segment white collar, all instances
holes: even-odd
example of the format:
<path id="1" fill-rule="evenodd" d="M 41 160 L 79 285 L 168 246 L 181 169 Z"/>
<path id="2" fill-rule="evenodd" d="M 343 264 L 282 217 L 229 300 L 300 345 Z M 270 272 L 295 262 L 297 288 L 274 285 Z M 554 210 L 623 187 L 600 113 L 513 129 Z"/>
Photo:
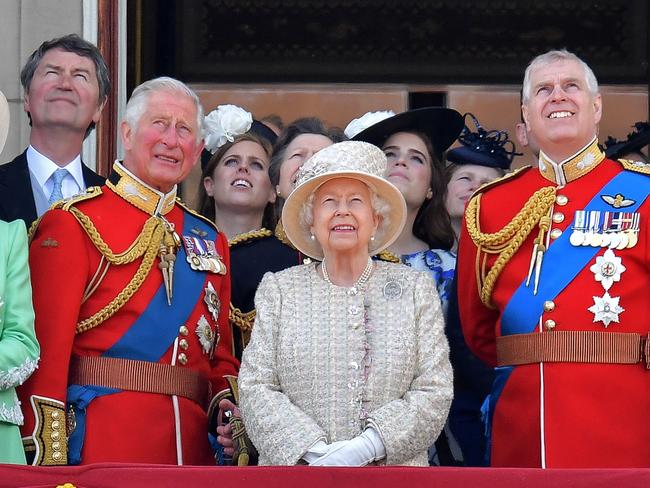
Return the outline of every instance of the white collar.
<path id="1" fill-rule="evenodd" d="M 45 184 L 55 171 L 61 167 L 47 157 L 37 151 L 33 146 L 29 145 L 27 149 L 27 163 L 30 171 L 36 179 L 40 187 L 43 188 Z M 82 169 L 82 165 L 80 155 L 78 155 L 71 161 L 63 166 L 72 176 L 76 182 L 79 188 L 83 189 L 85 186 Z"/>

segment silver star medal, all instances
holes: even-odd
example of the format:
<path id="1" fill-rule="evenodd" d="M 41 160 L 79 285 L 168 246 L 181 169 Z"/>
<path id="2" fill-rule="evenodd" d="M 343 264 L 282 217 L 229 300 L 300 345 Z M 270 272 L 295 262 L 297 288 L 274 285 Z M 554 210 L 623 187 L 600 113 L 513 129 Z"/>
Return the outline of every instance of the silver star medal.
<path id="1" fill-rule="evenodd" d="M 590 267 L 590 271 L 594 272 L 595 280 L 601 283 L 606 293 L 601 297 L 593 296 L 594 304 L 587 309 L 594 314 L 594 318 L 593 322 L 602 321 L 606 329 L 611 322 L 619 323 L 619 314 L 625 310 L 619 305 L 620 297 L 611 297 L 608 292 L 614 282 L 619 282 L 621 278 L 621 274 L 626 270 L 622 263 L 622 259 L 616 256 L 612 250 L 608 249 L 603 255 L 596 258 L 596 263 Z"/>
<path id="2" fill-rule="evenodd" d="M 623 308 L 619 306 L 620 297 L 611 297 L 606 291 L 603 297 L 593 297 L 594 301 L 594 305 L 593 305 L 587 309 L 594 314 L 594 322 L 600 321 L 604 323 L 606 329 L 611 322 L 619 323 L 619 314 L 625 311 Z"/>
<path id="3" fill-rule="evenodd" d="M 596 281 L 600 282 L 605 290 L 608 291 L 614 282 L 619 282 L 621 278 L 621 274 L 627 269 L 622 264 L 622 259 L 616 256 L 611 249 L 608 249 L 603 255 L 596 258 L 596 263 L 589 268 L 594 273 Z"/>
<path id="4" fill-rule="evenodd" d="M 214 332 L 210 326 L 208 321 L 202 314 L 198 321 L 196 331 L 197 336 L 205 354 L 210 354 L 213 349 L 213 347 L 215 336 Z"/>
<path id="5" fill-rule="evenodd" d="M 220 307 L 221 303 L 217 293 L 214 288 L 211 282 L 208 282 L 208 284 L 204 291 L 205 291 L 204 301 L 207 305 L 208 309 L 211 314 L 214 321 L 217 322 Z"/>

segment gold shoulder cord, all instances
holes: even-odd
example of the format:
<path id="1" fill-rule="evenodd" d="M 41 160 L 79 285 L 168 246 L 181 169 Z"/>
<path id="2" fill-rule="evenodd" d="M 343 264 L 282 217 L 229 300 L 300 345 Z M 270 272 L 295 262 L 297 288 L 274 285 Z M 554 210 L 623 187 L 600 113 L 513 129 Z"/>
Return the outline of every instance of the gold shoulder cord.
<path id="1" fill-rule="evenodd" d="M 260 229 L 251 231 L 237 235 L 232 238 L 228 242 L 229 247 L 231 247 L 250 240 L 253 240 L 272 236 L 273 232 L 265 228 Z"/>
<path id="2" fill-rule="evenodd" d="M 229 318 L 230 322 L 234 325 L 241 329 L 245 332 L 250 332 L 252 329 L 256 315 L 256 310 L 254 309 L 248 312 L 243 312 L 238 308 L 231 303 L 230 305 Z"/>
<path id="3" fill-rule="evenodd" d="M 165 234 L 164 222 L 160 219 L 153 216 L 147 220 L 138 238 L 122 253 L 114 253 L 102 238 L 90 218 L 74 207 L 70 207 L 69 210 L 79 222 L 94 245 L 110 264 L 121 265 L 130 263 L 143 256 L 142 261 L 136 273 L 124 289 L 107 305 L 90 317 L 78 323 L 76 327 L 77 333 L 82 333 L 95 327 L 115 314 L 139 289 L 148 275 L 158 254 L 159 248 Z"/>
<path id="4" fill-rule="evenodd" d="M 545 187 L 535 192 L 517 214 L 506 226 L 496 233 L 482 233 L 480 227 L 480 207 L 481 193 L 470 200 L 466 210 L 466 223 L 468 232 L 477 248 L 476 261 L 475 265 L 477 284 L 480 294 L 481 301 L 488 307 L 493 308 L 491 301 L 491 295 L 496 281 L 505 266 L 529 235 L 536 225 L 540 230 L 535 242 L 537 249 L 543 254 L 544 234 L 550 227 L 550 213 L 555 200 L 556 192 L 556 187 Z M 499 254 L 493 266 L 486 272 L 487 254 Z"/>

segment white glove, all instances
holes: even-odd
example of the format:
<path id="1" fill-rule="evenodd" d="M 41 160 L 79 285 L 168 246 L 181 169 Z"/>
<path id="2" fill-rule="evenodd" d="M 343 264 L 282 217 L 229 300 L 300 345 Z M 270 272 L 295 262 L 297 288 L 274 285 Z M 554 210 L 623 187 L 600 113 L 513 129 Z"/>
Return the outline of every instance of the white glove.
<path id="1" fill-rule="evenodd" d="M 382 458 L 386 456 L 385 447 L 378 432 L 373 428 L 369 426 L 363 433 L 356 437 L 347 441 L 340 441 L 340 445 L 332 444 L 328 452 L 309 464 L 313 466 L 364 466 Z"/>
<path id="2" fill-rule="evenodd" d="M 329 450 L 339 448 L 343 444 L 350 441 L 338 441 L 331 444 L 328 444 L 323 441 L 318 441 L 303 455 L 302 459 L 309 464 L 311 464 L 323 456 L 328 453 Z"/>

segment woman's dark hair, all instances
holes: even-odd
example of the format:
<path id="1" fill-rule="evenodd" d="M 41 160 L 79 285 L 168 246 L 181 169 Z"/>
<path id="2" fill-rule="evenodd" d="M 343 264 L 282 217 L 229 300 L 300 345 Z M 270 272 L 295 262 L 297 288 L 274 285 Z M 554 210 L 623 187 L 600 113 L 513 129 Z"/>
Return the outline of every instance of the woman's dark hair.
<path id="1" fill-rule="evenodd" d="M 199 197 L 198 210 L 200 214 L 214 222 L 216 219 L 214 198 L 207 194 L 203 181 L 205 177 L 212 177 L 214 170 L 219 162 L 230 148 L 236 144 L 243 141 L 250 141 L 259 144 L 263 149 L 266 154 L 270 157 L 272 150 L 271 143 L 266 139 L 252 132 L 248 132 L 234 138 L 233 142 L 229 142 L 218 148 L 205 167 L 202 173 L 199 188 Z M 262 226 L 268 229 L 273 229 L 275 225 L 273 218 L 274 212 L 272 203 L 268 203 L 264 210 L 262 222 Z"/>
<path id="2" fill-rule="evenodd" d="M 424 142 L 431 160 L 431 177 L 429 182 L 432 193 L 432 198 L 426 199 L 420 207 L 414 221 L 412 232 L 418 238 L 424 241 L 432 249 L 451 249 L 454 243 L 454 234 L 450 217 L 445 206 L 445 200 L 447 184 L 447 178 L 442 163 L 438 160 L 429 137 L 422 133 L 407 131 L 417 136 Z"/>
<path id="3" fill-rule="evenodd" d="M 274 187 L 279 184 L 280 174 L 280 170 L 285 158 L 286 150 L 290 143 L 299 136 L 305 134 L 312 134 L 325 136 L 335 143 L 345 140 L 345 136 L 340 128 L 329 128 L 319 119 L 315 117 L 307 117 L 298 119 L 286 126 L 278 138 L 274 146 L 270 161 L 269 174 L 271 182 Z M 278 196 L 274 206 L 274 226 L 280 218 L 284 199 Z"/>

